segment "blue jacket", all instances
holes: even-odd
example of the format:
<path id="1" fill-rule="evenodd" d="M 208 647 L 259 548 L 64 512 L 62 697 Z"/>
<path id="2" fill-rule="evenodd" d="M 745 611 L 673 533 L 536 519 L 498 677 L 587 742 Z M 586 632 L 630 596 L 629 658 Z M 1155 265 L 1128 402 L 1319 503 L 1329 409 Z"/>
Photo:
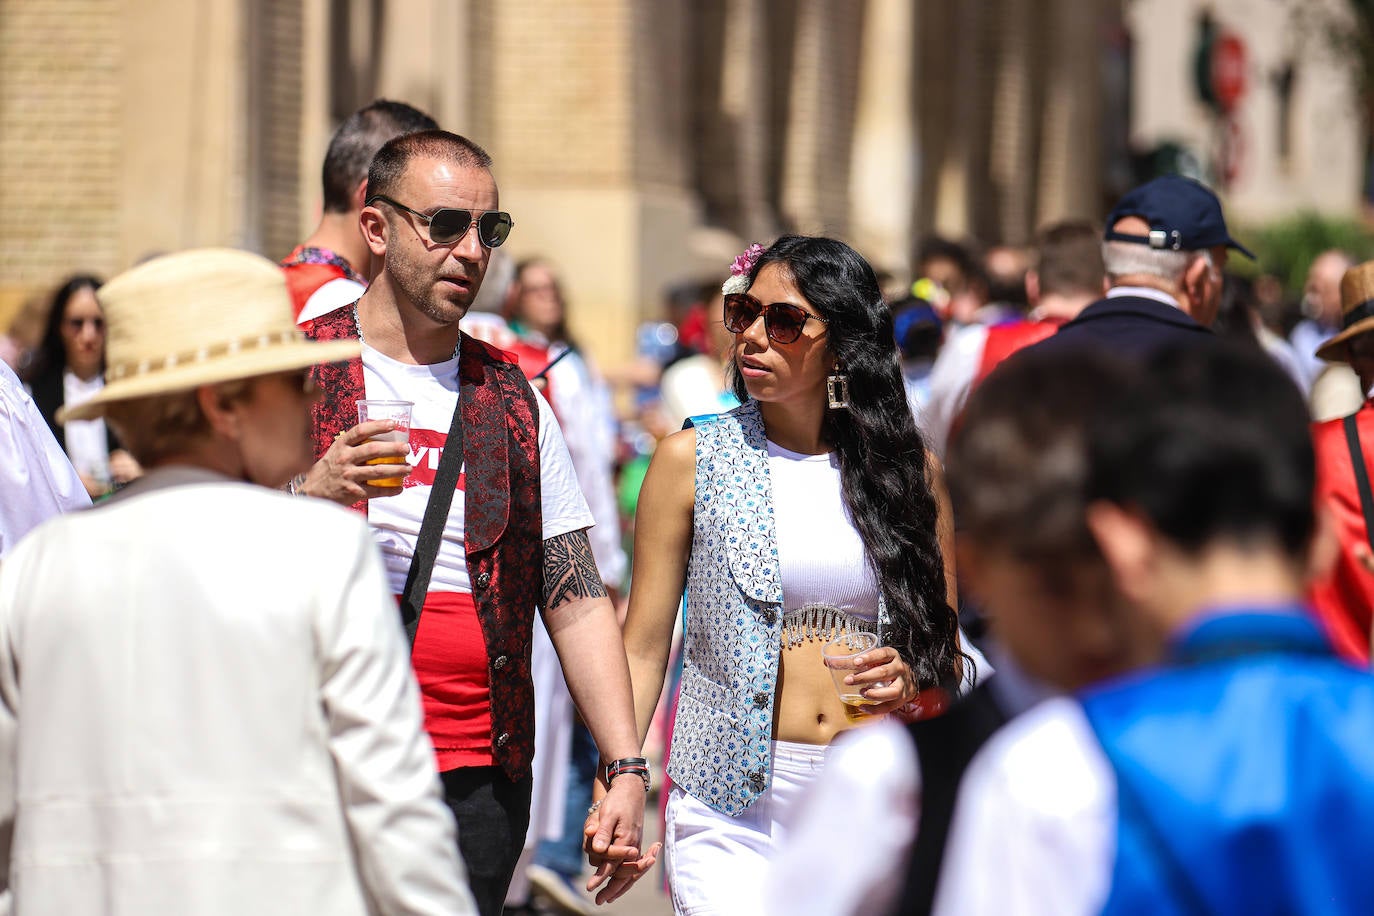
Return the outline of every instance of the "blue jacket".
<path id="1" fill-rule="evenodd" d="M 1304 608 L 1231 609 L 1206 618 L 1178 640 L 1165 667 L 1093 690 L 1083 696 L 1084 710 L 1116 774 L 1118 800 L 1118 845 L 1106 914 L 1203 914 L 1374 913 L 1374 871 L 1368 864 L 1374 844 L 1374 675 L 1339 660 Z"/>

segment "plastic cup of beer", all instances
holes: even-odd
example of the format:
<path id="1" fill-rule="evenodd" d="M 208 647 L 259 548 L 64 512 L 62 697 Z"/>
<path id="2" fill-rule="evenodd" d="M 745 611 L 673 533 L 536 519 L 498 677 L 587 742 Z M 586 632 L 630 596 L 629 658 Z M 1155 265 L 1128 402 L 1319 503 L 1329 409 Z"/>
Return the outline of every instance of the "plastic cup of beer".
<path id="1" fill-rule="evenodd" d="M 371 437 L 368 441 L 377 441 L 409 443 L 413 407 L 414 403 L 410 401 L 394 400 L 364 399 L 356 401 L 359 423 L 378 420 L 393 420 L 397 426 L 393 430 Z M 391 477 L 366 481 L 370 485 L 380 487 L 400 487 L 403 483 L 403 477 Z M 393 457 L 380 457 L 367 460 L 370 465 L 403 463 L 405 459 Z"/>
<path id="2" fill-rule="evenodd" d="M 863 685 L 845 684 L 844 679 L 858 670 L 856 659 L 878 647 L 879 641 L 876 634 L 868 632 L 846 632 L 822 646 L 822 658 L 829 669 L 836 690 L 845 708 L 847 718 L 854 721 L 865 716 L 864 708 L 880 702 L 862 694 Z"/>

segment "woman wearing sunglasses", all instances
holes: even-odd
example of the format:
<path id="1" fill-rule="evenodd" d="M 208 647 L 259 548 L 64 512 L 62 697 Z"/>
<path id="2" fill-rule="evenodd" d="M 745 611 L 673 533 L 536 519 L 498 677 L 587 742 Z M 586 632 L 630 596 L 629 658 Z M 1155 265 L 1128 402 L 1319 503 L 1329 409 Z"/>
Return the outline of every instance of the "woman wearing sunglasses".
<path id="1" fill-rule="evenodd" d="M 27 379 L 36 405 L 76 469 L 92 500 L 108 493 L 114 485 L 123 485 L 139 476 L 143 470 L 101 418 L 58 424 L 55 414 L 64 406 L 77 406 L 95 395 L 104 388 L 105 346 L 104 312 L 96 296 L 101 280 L 89 275 L 74 275 L 55 292 L 45 332 Z"/>
<path id="2" fill-rule="evenodd" d="M 921 691 L 956 685 L 966 664 L 957 633 L 948 504 L 904 394 L 890 316 L 871 268 L 856 252 L 836 240 L 790 236 L 738 258 L 727 286 L 722 319 L 732 334 L 733 387 L 743 405 L 665 439 L 654 456 L 639 501 L 629 614 L 625 630 L 641 736 L 647 729 L 660 691 L 680 597 L 686 592 L 685 662 L 669 764 L 673 783 L 666 828 L 668 874 L 676 910 L 698 914 L 737 911 L 760 891 L 773 846 L 790 824 L 795 801 L 824 763 L 827 748 L 839 732 L 901 710 L 910 714 Z M 875 632 L 880 646 L 866 653 L 851 683 L 867 705 L 843 705 L 820 655 L 825 642 L 846 631 Z M 837 843 L 835 868 L 846 868 L 843 843 Z"/>

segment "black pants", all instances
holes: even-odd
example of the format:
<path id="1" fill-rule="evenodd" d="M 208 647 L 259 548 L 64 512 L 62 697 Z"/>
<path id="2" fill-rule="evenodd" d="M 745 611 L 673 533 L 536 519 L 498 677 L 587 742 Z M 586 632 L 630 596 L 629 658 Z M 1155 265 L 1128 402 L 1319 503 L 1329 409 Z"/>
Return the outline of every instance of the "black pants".
<path id="1" fill-rule="evenodd" d="M 511 781 L 499 767 L 465 767 L 440 773 L 446 802 L 454 813 L 458 826 L 459 850 L 467 869 L 469 883 L 481 916 L 501 916 L 506 894 L 523 847 L 530 819 L 532 776 L 527 776 L 518 781 Z"/>

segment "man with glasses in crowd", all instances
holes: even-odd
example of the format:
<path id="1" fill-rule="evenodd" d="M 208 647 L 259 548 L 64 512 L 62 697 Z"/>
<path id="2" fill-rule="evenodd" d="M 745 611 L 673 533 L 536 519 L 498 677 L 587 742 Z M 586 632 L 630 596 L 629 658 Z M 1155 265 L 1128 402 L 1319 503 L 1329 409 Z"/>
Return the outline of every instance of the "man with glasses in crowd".
<path id="1" fill-rule="evenodd" d="M 601 751 L 610 790 L 597 811 L 589 847 L 598 872 L 588 889 L 604 884 L 599 900 L 613 899 L 653 862 L 653 852 L 638 860 L 648 767 L 639 754 L 627 663 L 618 623 L 590 550 L 586 529 L 593 524 L 549 404 L 532 390 L 512 358 L 461 333 L 458 325 L 479 289 L 492 252 L 514 228 L 512 218 L 501 210 L 489 154 L 465 138 L 435 129 L 388 141 L 371 163 L 361 223 L 364 237 L 382 269 L 357 303 L 316 320 L 310 334 L 320 340 L 361 338 L 362 357 L 319 370 L 323 399 L 314 409 L 317 462 L 293 489 L 365 510 L 414 639 L 412 656 L 448 802 L 459 820 L 459 842 L 482 914 L 498 915 L 529 824 L 534 721 L 529 662 L 533 615 L 538 606 L 564 668 L 569 688 Z M 355 400 L 363 398 L 414 401 L 410 444 L 367 441 L 390 429 L 386 421 L 356 424 Z M 439 542 L 431 573 L 424 562 L 411 559 L 435 539 Z M 461 452 L 443 461 L 445 446 L 458 434 Z M 377 480 L 403 476 L 404 486 L 379 486 Z M 452 494 L 447 512 L 436 498 Z"/>

